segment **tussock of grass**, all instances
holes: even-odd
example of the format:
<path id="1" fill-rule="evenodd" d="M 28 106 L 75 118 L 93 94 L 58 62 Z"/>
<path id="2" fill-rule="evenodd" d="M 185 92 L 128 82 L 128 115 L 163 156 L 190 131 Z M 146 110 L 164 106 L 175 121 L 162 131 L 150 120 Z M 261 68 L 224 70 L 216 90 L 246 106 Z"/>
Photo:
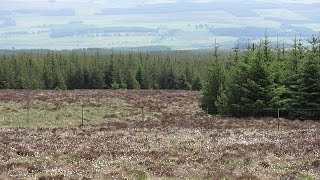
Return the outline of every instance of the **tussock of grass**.
<path id="1" fill-rule="evenodd" d="M 102 179 L 228 179 L 286 179 L 290 178 L 303 179 L 320 179 L 319 163 L 320 135 L 320 122 L 306 121 L 299 123 L 281 119 L 281 130 L 277 130 L 277 124 L 274 119 L 268 118 L 262 120 L 248 119 L 224 118 L 216 116 L 209 116 L 202 112 L 195 103 L 200 95 L 196 92 L 176 91 L 86 91 L 64 92 L 43 91 L 30 93 L 34 97 L 29 110 L 29 123 L 27 117 L 28 108 L 25 108 L 27 101 L 22 99 L 2 102 L 0 97 L 0 178 L 7 179 L 81 179 L 85 178 Z M 86 126 L 80 127 L 81 118 L 79 114 L 82 108 L 84 104 Z M 145 108 L 145 121 L 141 117 L 141 107 Z"/>

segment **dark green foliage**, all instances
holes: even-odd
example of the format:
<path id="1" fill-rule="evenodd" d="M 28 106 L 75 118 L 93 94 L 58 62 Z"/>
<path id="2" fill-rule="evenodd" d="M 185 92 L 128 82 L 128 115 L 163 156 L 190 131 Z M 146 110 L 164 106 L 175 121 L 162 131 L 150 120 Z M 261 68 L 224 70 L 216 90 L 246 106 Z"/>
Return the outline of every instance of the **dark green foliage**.
<path id="1" fill-rule="evenodd" d="M 298 113 L 298 117 L 305 118 L 314 118 L 320 119 L 320 65 L 320 61 L 314 56 L 310 56 L 306 61 L 303 66 L 301 74 L 301 76 L 299 79 L 299 89 L 298 93 L 299 95 L 298 100 L 300 100 L 299 105 L 300 109 L 303 110 Z"/>
<path id="2" fill-rule="evenodd" d="M 62 73 L 57 73 L 55 76 L 54 82 L 53 86 L 55 90 L 56 89 L 65 90 L 67 88 L 65 84 L 65 81 L 62 75 L 60 74 Z"/>
<path id="3" fill-rule="evenodd" d="M 166 84 L 164 89 L 178 89 L 177 78 L 177 76 L 172 68 L 170 68 L 168 72 L 167 77 L 164 78 L 167 80 L 167 84 Z"/>
<path id="4" fill-rule="evenodd" d="M 202 88 L 201 80 L 199 76 L 196 76 L 196 77 L 193 82 L 192 86 L 192 90 L 200 91 Z"/>
<path id="5" fill-rule="evenodd" d="M 142 68 L 140 64 L 137 72 L 136 75 L 136 80 L 138 83 L 140 88 L 143 89 L 148 89 L 148 86 L 146 81 L 145 82 L 145 78 L 146 80 L 144 70 Z"/>
<path id="6" fill-rule="evenodd" d="M 87 49 L 89 50 L 55 51 L 48 51 L 44 50 L 32 51 L 14 51 L 7 55 L 0 56 L 0 89 L 85 89 L 124 88 L 135 89 L 139 88 L 144 89 L 190 89 L 194 82 L 195 73 L 202 77 L 206 72 L 202 70 L 207 64 L 210 58 L 207 52 L 176 51 L 144 53 L 128 52 L 111 52 L 107 50 Z M 196 88 L 199 89 L 199 83 Z"/>
<path id="7" fill-rule="evenodd" d="M 244 111 L 242 112 L 245 116 L 248 115 L 252 114 L 253 115 L 258 116 L 262 115 L 268 106 L 271 99 L 270 95 L 271 89 L 270 90 L 271 84 L 268 72 L 265 64 L 263 60 L 259 56 L 255 58 L 248 64 L 249 66 L 248 73 L 248 77 L 245 83 L 241 84 L 238 88 L 245 93 L 244 94 L 240 94 L 241 98 L 239 104 L 243 106 L 240 108 Z"/>
<path id="8" fill-rule="evenodd" d="M 91 84 L 90 79 L 90 72 L 86 69 L 85 68 L 83 75 L 84 87 L 81 89 L 90 89 Z"/>
<path id="9" fill-rule="evenodd" d="M 219 46 L 215 40 L 214 53 L 213 52 L 214 61 L 212 64 L 212 67 L 210 68 L 209 69 L 205 84 L 202 92 L 202 96 L 200 100 L 200 106 L 207 111 L 207 113 L 213 114 L 217 114 L 218 112 L 218 108 L 216 105 L 216 103 L 218 99 L 219 93 L 223 85 L 225 79 L 224 75 L 223 66 L 221 62 L 219 60 L 220 55 L 219 52 Z"/>
<path id="10" fill-rule="evenodd" d="M 84 77 L 82 69 L 78 69 L 73 73 L 71 74 L 69 78 L 68 89 L 82 89 L 84 86 Z"/>
<path id="11" fill-rule="evenodd" d="M 192 71 L 193 70 L 190 70 L 189 66 L 187 66 L 184 72 L 185 73 L 181 75 L 184 76 L 185 76 L 186 83 L 187 83 L 189 87 L 188 89 L 192 88 L 191 84 L 192 85 L 193 84 L 194 74 Z"/>
<path id="12" fill-rule="evenodd" d="M 163 68 L 163 69 L 161 73 L 159 81 L 160 89 L 176 89 L 178 88 L 177 77 L 176 73 L 174 72 L 173 68 Z"/>
<path id="13" fill-rule="evenodd" d="M 238 62 L 239 58 L 235 58 L 234 63 L 230 69 L 228 61 L 219 69 L 227 69 L 225 83 L 221 83 L 216 79 L 223 78 L 224 74 L 218 73 L 222 75 L 211 74 L 209 79 L 203 89 L 202 102 L 201 106 L 205 110 L 209 109 L 209 113 L 218 114 L 216 113 L 241 117 L 254 116 L 276 116 L 278 109 L 281 109 L 282 115 L 291 118 L 316 119 L 320 119 L 320 60 L 317 48 L 319 43 L 317 38 L 313 38 L 309 41 L 310 45 L 309 48 L 304 47 L 301 40 L 294 39 L 294 44 L 291 50 L 281 52 L 278 45 L 275 52 L 269 46 L 270 42 L 267 36 L 260 46 L 249 45 L 247 50 L 241 54 L 244 56 L 242 61 Z M 219 72 L 215 65 L 209 72 Z"/>
<path id="14" fill-rule="evenodd" d="M 182 74 L 178 76 L 177 83 L 177 89 L 187 90 L 191 90 L 192 88 L 190 83 L 188 82 L 185 74 Z"/>
<path id="15" fill-rule="evenodd" d="M 225 85 L 223 89 L 220 93 L 218 100 L 216 103 L 221 114 L 226 114 L 243 117 L 248 116 L 258 116 L 269 115 L 273 112 L 269 112 L 268 110 L 273 99 L 272 95 L 275 93 L 272 88 L 273 84 L 271 81 L 271 76 L 266 65 L 268 61 L 265 57 L 265 49 L 257 49 L 256 52 L 247 53 L 244 61 L 237 64 L 232 70 L 226 81 Z"/>
<path id="16" fill-rule="evenodd" d="M 172 51 L 143 53 L 139 52 L 116 52 L 98 49 L 87 49 L 67 51 L 49 51 L 45 50 L 15 51 L 0 56 L 0 89 L 117 89 L 121 88 L 134 89 L 161 89 L 202 90 L 201 107 L 212 114 L 224 114 L 236 116 L 274 116 L 278 109 L 282 110 L 284 116 L 291 118 L 304 118 L 319 119 L 320 103 L 320 38 L 315 36 L 310 39 L 308 45 L 300 39 L 295 38 L 292 48 L 286 49 L 283 42 L 278 40 L 275 48 L 271 47 L 272 42 L 267 37 L 259 43 L 248 41 L 247 50 L 241 51 L 239 46 L 235 46 L 232 51 L 219 51 L 219 44 L 215 41 L 214 51 Z"/>
<path id="17" fill-rule="evenodd" d="M 208 76 L 204 85 L 202 93 L 201 103 L 201 107 L 206 110 L 210 113 L 212 114 L 216 114 L 218 113 L 218 109 L 216 105 L 217 99 L 221 88 L 224 82 L 224 75 L 223 68 L 220 61 L 215 61 L 212 65 L 212 66 L 209 70 Z"/>
<path id="18" fill-rule="evenodd" d="M 241 85 L 246 84 L 248 84 L 250 66 L 244 62 L 240 62 L 235 65 L 236 66 L 231 69 L 227 77 L 226 78 L 225 83 L 221 89 L 220 88 L 219 95 L 215 103 L 219 111 L 219 113 L 224 114 L 228 114 L 235 115 L 240 111 L 244 109 L 245 101 L 244 102 L 245 95 L 249 92 L 246 88 Z"/>
<path id="19" fill-rule="evenodd" d="M 136 80 L 134 75 L 132 71 L 130 70 L 127 71 L 126 84 L 126 88 L 129 89 L 137 89 L 139 88 L 139 84 L 137 80 Z"/>
<path id="20" fill-rule="evenodd" d="M 105 87 L 108 89 L 112 88 L 112 85 L 114 81 L 114 75 L 115 77 L 114 72 L 115 74 L 114 70 L 115 72 L 114 68 L 114 64 L 113 60 L 111 60 L 106 69 L 105 74 Z"/>
<path id="21" fill-rule="evenodd" d="M 97 69 L 95 69 L 91 71 L 90 80 L 89 79 L 90 83 L 88 84 L 90 84 L 89 88 L 92 89 L 103 89 L 104 87 L 105 80 L 104 79 L 104 75 L 102 71 L 96 68 Z"/>

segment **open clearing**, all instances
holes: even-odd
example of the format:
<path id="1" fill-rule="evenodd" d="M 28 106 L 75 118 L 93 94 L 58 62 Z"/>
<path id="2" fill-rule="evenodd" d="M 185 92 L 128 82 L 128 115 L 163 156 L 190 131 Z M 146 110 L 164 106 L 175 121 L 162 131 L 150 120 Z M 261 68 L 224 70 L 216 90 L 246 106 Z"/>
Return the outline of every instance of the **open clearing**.
<path id="1" fill-rule="evenodd" d="M 109 90 L 99 91 L 0 91 L 0 179 L 162 179 L 295 179 L 320 179 L 320 123 L 313 121 L 297 121 L 281 120 L 280 130 L 277 130 L 277 121 L 272 118 L 257 119 L 251 118 L 246 119 L 226 118 L 205 115 L 198 106 L 199 93 L 187 91 L 129 91 L 125 90 L 113 91 Z M 82 112 L 84 106 L 84 122 L 86 126 L 80 127 Z M 145 114 L 142 119 L 142 106 Z"/>

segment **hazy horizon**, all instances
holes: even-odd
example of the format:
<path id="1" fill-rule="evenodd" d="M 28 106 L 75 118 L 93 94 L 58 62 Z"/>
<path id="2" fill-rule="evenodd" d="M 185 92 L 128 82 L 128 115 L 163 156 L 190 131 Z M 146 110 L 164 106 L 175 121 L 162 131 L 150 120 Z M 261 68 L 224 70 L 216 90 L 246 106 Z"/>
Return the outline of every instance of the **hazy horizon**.
<path id="1" fill-rule="evenodd" d="M 229 48 L 237 43 L 243 43 L 248 39 L 255 41 L 263 37 L 266 30 L 273 41 L 278 36 L 281 41 L 287 43 L 296 35 L 306 38 L 319 33 L 320 29 L 318 10 L 320 6 L 319 0 L 296 1 L 292 0 L 261 0 L 237 1 L 191 0 L 187 1 L 177 0 L 89 0 L 13 0 L 3 0 L 0 9 L 0 49 L 24 49 L 37 48 L 60 49 L 93 48 L 133 47 L 148 46 L 161 46 L 176 49 L 200 49 L 212 47 L 215 38 L 225 48 Z"/>

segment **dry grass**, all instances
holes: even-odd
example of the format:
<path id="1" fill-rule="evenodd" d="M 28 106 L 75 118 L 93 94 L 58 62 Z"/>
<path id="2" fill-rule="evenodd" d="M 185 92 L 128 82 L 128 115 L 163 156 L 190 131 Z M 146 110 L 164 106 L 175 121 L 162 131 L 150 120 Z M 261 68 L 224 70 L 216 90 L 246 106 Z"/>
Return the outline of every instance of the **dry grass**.
<path id="1" fill-rule="evenodd" d="M 254 119 L 221 118 L 204 114 L 197 106 L 198 92 L 172 91 L 122 91 L 0 91 L 0 98 L 0 156 L 0 179 L 162 179 L 298 179 L 320 179 L 320 123 L 312 121 L 297 121 L 281 120 L 281 130 L 276 130 L 277 124 L 273 118 Z M 52 116 L 56 116 L 67 110 L 71 112 L 69 117 L 62 116 L 58 122 L 49 124 L 45 121 L 30 120 L 28 124 L 18 118 L 26 111 L 21 109 L 28 100 L 28 96 L 33 100 L 32 118 L 36 112 L 48 113 Z M 87 122 L 85 127 L 79 127 L 80 117 L 76 115 L 79 111 L 82 104 L 85 104 Z M 140 107 L 145 106 L 145 121 L 142 121 Z M 7 124 L 8 117 L 18 117 Z M 51 118 L 44 116 L 47 121 Z M 46 108 L 43 104 L 49 104 Z"/>

